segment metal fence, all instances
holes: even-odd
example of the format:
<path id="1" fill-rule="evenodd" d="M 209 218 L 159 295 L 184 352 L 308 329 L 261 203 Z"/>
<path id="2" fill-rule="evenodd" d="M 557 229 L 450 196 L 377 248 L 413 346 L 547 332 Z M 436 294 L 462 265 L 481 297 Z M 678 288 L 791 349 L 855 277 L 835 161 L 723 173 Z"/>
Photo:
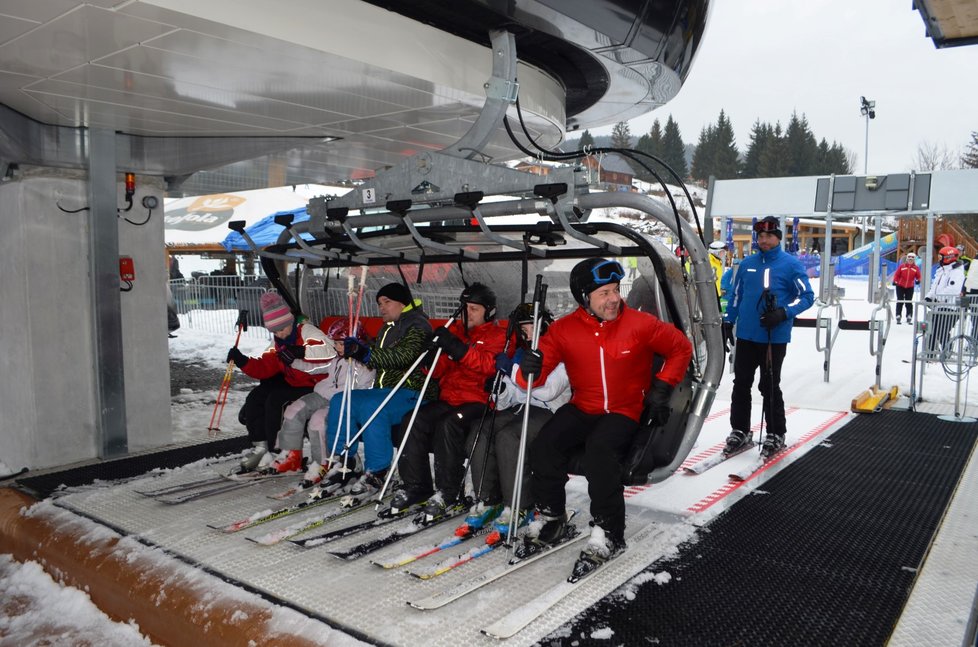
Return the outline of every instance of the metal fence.
<path id="1" fill-rule="evenodd" d="M 248 330 L 242 335 L 256 339 L 270 339 L 269 332 L 264 329 L 259 304 L 261 295 L 271 289 L 260 281 L 249 285 L 225 285 L 208 282 L 176 280 L 170 282 L 171 293 L 182 328 L 220 333 L 233 333 L 240 310 L 248 310 Z M 350 300 L 346 288 L 337 286 L 324 289 L 321 285 L 308 288 L 302 300 L 304 311 L 312 323 L 317 324 L 326 316 L 345 315 L 349 312 Z M 425 311 L 432 319 L 447 319 L 458 309 L 461 287 L 440 285 L 438 290 L 412 287 L 412 295 L 421 300 Z M 576 306 L 568 287 L 552 287 L 547 293 L 547 305 L 555 317 L 568 313 Z M 373 290 L 368 289 L 361 304 L 361 316 L 379 316 Z M 622 295 L 626 297 L 631 283 L 628 279 L 621 284 Z M 505 318 L 509 312 L 505 309 L 500 312 L 500 318 Z M 517 304 L 499 304 L 511 308 Z M 232 280 L 238 277 L 225 277 Z"/>

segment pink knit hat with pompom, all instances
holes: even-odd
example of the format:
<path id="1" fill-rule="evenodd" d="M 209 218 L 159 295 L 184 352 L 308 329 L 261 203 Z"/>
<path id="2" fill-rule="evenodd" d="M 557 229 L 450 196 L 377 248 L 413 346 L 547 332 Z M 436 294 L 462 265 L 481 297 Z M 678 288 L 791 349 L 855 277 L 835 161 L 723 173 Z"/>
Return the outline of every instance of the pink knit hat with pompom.
<path id="1" fill-rule="evenodd" d="M 260 299 L 260 306 L 262 313 L 265 327 L 272 332 L 280 331 L 294 323 L 294 317 L 289 308 L 280 295 L 274 292 L 265 292 Z"/>

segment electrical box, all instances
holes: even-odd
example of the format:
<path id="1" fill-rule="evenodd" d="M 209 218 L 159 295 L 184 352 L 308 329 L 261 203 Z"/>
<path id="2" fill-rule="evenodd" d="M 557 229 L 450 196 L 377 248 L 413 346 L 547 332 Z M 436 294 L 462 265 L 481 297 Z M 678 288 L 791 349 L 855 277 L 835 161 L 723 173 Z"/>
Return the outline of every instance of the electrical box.
<path id="1" fill-rule="evenodd" d="M 132 258 L 127 256 L 122 256 L 119 260 L 119 266 L 120 280 L 124 282 L 133 282 L 135 279 L 134 263 Z"/>

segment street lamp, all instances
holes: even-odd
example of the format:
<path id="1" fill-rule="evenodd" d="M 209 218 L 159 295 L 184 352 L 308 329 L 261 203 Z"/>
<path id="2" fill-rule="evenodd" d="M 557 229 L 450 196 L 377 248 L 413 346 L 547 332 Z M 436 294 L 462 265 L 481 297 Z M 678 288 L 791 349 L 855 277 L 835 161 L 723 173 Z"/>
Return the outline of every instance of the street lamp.
<path id="1" fill-rule="evenodd" d="M 861 102 L 860 109 L 861 114 L 866 117 L 865 143 L 864 160 L 864 175 L 868 174 L 868 139 L 869 119 L 875 119 L 876 114 L 875 111 L 875 101 L 871 100 L 867 100 L 863 95 L 859 98 Z"/>

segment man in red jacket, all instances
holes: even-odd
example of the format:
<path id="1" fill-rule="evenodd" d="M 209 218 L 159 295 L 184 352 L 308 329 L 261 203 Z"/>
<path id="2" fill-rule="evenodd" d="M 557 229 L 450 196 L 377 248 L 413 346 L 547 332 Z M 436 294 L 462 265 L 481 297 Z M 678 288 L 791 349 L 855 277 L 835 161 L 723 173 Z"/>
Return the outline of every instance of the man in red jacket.
<path id="1" fill-rule="evenodd" d="M 915 286 L 919 284 L 921 279 L 921 272 L 916 263 L 916 254 L 908 253 L 904 262 L 894 271 L 893 284 L 896 289 L 897 304 L 896 309 L 896 323 L 901 324 L 901 307 L 905 308 L 907 324 L 913 324 L 913 308 L 912 303 Z"/>
<path id="2" fill-rule="evenodd" d="M 460 489 L 464 471 L 466 440 L 473 422 L 477 424 L 488 401 L 484 386 L 488 378 L 495 373 L 495 356 L 504 350 L 506 333 L 495 321 L 496 297 L 492 290 L 480 283 L 474 283 L 461 293 L 462 317 L 449 328 L 442 327 L 433 331 L 432 348 L 442 348 L 443 354 L 432 370 L 440 389 L 439 399 L 422 406 L 409 433 L 408 441 L 398 462 L 398 470 L 404 486 L 395 493 L 391 506 L 396 511 L 426 500 L 425 513 L 429 520 L 439 517 L 464 494 Z M 404 418 L 394 442 L 400 442 L 410 420 L 410 412 Z M 434 455 L 434 488 L 428 457 L 429 452 Z"/>
<path id="3" fill-rule="evenodd" d="M 618 289 L 625 272 L 618 262 L 597 258 L 581 261 L 571 270 L 570 289 L 580 307 L 552 324 L 537 351 L 525 354 L 517 382 L 524 386 L 527 374 L 538 376 L 534 384 L 542 384 L 559 363 L 565 364 L 573 394 L 569 403 L 560 408 L 540 431 L 531 449 L 532 491 L 543 524 L 537 537 L 528 537 L 524 547 L 532 553 L 539 545 L 560 542 L 566 530 L 565 485 L 572 456 L 583 449 L 583 471 L 588 483 L 593 530 L 588 544 L 574 569 L 582 575 L 624 550 L 625 509 L 621 465 L 637 428 L 651 382 L 650 405 L 655 426 L 664 425 L 670 413 L 668 401 L 675 385 L 683 379 L 692 355 L 692 345 L 683 332 L 647 313 L 627 308 Z M 665 361 L 652 380 L 653 356 L 661 356 Z"/>

